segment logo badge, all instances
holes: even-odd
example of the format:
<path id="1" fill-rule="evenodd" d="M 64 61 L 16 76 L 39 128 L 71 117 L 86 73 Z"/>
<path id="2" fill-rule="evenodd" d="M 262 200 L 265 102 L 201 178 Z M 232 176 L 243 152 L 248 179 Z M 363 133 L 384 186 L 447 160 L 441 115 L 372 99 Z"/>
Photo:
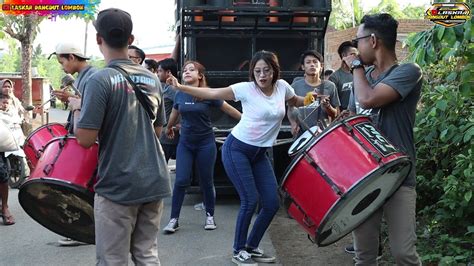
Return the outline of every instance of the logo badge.
<path id="1" fill-rule="evenodd" d="M 471 9 L 467 4 L 463 3 L 434 3 L 425 13 L 425 19 L 428 19 L 437 24 L 447 27 L 451 27 L 465 23 L 471 16 Z"/>

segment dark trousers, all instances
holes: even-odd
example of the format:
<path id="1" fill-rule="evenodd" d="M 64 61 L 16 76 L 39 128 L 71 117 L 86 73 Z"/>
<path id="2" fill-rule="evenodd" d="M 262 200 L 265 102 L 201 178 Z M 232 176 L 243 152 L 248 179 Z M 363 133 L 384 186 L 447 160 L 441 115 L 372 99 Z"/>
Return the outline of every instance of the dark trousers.
<path id="1" fill-rule="evenodd" d="M 176 178 L 173 191 L 171 218 L 179 218 L 180 211 L 184 200 L 185 193 L 185 189 L 190 186 L 191 182 L 192 174 L 193 169 L 197 169 L 198 173 L 200 185 L 203 193 L 206 212 L 212 216 L 214 215 L 215 201 L 215 190 L 213 182 L 214 168 L 217 152 L 214 135 L 203 139 L 190 141 L 183 136 L 181 136 L 177 149 L 176 168 Z M 193 162 L 198 166 L 193 168 Z"/>

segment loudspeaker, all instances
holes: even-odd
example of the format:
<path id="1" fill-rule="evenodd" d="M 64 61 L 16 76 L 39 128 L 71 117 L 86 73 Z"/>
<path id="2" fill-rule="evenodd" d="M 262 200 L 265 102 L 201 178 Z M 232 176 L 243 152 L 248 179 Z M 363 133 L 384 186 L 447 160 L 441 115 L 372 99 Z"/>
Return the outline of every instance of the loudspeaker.
<path id="1" fill-rule="evenodd" d="M 204 65 L 208 71 L 248 71 L 249 63 L 253 55 L 251 38 L 230 38 L 208 37 L 196 37 L 196 59 Z M 300 70 L 300 55 L 305 51 L 309 49 L 309 37 L 302 37 L 296 34 L 287 34 L 286 38 L 276 38 L 272 37 L 266 38 L 257 38 L 255 43 L 256 51 L 263 50 L 267 50 L 273 52 L 278 56 L 280 65 L 282 71 L 296 71 Z"/>
<path id="2" fill-rule="evenodd" d="M 331 0 L 283 0 L 283 6 L 288 8 L 303 7 L 323 8 L 327 8 L 331 6 L 330 1 Z"/>

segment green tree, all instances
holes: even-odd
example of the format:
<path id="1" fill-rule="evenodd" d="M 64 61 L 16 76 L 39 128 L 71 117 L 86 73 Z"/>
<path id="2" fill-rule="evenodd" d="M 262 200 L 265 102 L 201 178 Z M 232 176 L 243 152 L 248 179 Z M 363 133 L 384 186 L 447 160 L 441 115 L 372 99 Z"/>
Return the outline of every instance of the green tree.
<path id="1" fill-rule="evenodd" d="M 31 87 L 32 83 L 31 76 L 31 67 L 33 51 L 33 43 L 39 30 L 39 25 L 45 17 L 34 13 L 23 15 L 14 16 L 12 15 L 7 15 L 4 13 L 0 13 L 0 26 L 2 27 L 2 31 L 20 42 L 21 48 L 21 63 L 22 85 L 22 97 L 24 105 L 31 105 L 32 103 Z M 100 0 L 91 0 L 87 8 L 91 12 L 87 14 L 77 13 L 73 13 L 62 17 L 67 19 L 73 17 L 77 17 L 88 20 L 92 19 Z M 26 131 L 30 131 L 32 127 L 31 123 L 27 125 Z"/>
<path id="2" fill-rule="evenodd" d="M 365 14 L 388 13 L 397 19 L 422 19 L 426 10 L 426 7 L 409 5 L 402 9 L 400 7 L 396 0 L 381 0 L 379 5 L 366 12 L 363 11 L 361 4 L 359 0 L 334 0 L 332 6 L 332 12 L 329 21 L 329 25 L 337 30 L 341 30 L 353 27 L 359 25 L 362 18 Z"/>
<path id="3" fill-rule="evenodd" d="M 446 265 L 467 264 L 473 261 L 474 251 L 474 201 L 473 197 L 474 183 L 474 104 L 472 100 L 474 96 L 474 60 L 473 25 L 471 19 L 462 25 L 450 28 L 437 25 L 430 29 L 410 36 L 407 41 L 411 54 L 407 60 L 417 62 L 424 70 L 424 85 L 418 113 L 416 118 L 415 137 L 417 141 L 417 158 L 418 202 L 419 237 L 418 248 L 424 262 Z"/>

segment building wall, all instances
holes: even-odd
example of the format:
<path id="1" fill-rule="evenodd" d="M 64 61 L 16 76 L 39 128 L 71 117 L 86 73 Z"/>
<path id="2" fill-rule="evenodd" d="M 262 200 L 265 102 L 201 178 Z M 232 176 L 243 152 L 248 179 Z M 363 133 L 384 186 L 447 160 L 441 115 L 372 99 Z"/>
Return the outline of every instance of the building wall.
<path id="1" fill-rule="evenodd" d="M 340 67 L 341 61 L 339 56 L 337 52 L 338 47 L 341 43 L 345 41 L 349 41 L 355 38 L 357 31 L 357 27 L 339 31 L 330 31 L 326 33 L 325 40 L 325 69 L 337 69 Z M 399 21 L 396 49 L 397 56 L 400 61 L 406 58 L 408 54 L 408 49 L 402 47 L 404 41 L 410 33 L 419 32 L 431 28 L 434 24 L 427 20 L 404 19 Z"/>

